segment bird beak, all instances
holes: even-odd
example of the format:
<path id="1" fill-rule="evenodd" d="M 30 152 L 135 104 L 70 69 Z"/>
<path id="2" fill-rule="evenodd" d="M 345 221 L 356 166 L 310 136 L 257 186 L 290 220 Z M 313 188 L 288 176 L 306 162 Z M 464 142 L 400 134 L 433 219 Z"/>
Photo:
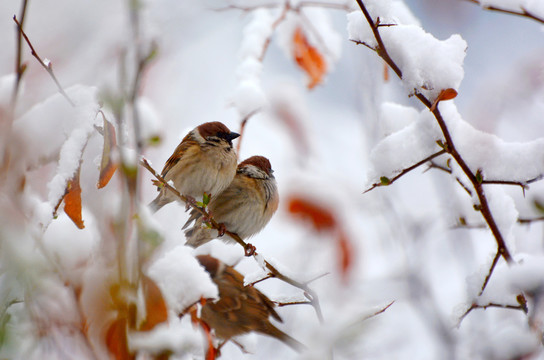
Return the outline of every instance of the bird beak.
<path id="1" fill-rule="evenodd" d="M 230 132 L 227 136 L 228 140 L 232 141 L 233 140 L 239 137 L 241 135 L 239 134 L 234 132 Z"/>

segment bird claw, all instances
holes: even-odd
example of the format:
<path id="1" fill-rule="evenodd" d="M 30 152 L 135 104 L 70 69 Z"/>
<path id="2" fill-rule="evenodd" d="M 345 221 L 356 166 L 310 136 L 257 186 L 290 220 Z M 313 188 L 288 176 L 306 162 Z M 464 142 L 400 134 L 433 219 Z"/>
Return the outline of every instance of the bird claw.
<path id="1" fill-rule="evenodd" d="M 220 223 L 219 225 L 218 223 L 218 237 L 222 237 L 225 233 L 227 229 L 226 228 L 225 224 L 224 223 Z"/>
<path id="2" fill-rule="evenodd" d="M 185 196 L 187 201 L 186 202 L 185 211 L 187 211 L 193 207 L 196 206 L 196 202 L 197 203 L 195 198 L 191 196 Z"/>
<path id="3" fill-rule="evenodd" d="M 256 247 L 249 243 L 247 243 L 245 249 L 245 256 L 251 256 L 255 254 L 256 254 Z"/>

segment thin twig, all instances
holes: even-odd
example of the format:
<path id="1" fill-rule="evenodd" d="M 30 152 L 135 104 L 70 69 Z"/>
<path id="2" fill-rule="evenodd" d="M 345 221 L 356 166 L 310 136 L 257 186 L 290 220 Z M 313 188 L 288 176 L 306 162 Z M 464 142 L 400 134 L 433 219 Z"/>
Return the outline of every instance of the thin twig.
<path id="1" fill-rule="evenodd" d="M 520 6 L 520 11 L 516 11 L 510 10 L 505 9 L 490 5 L 486 5 L 482 6 L 481 2 L 478 0 L 465 0 L 467 1 L 476 4 L 480 6 L 485 10 L 493 11 L 513 15 L 524 17 L 534 20 L 542 24 L 544 24 L 544 19 L 539 17 L 536 15 L 526 10 L 524 7 Z"/>
<path id="2" fill-rule="evenodd" d="M 544 221 L 544 216 L 540 217 L 532 218 L 520 218 L 516 221 L 521 224 L 531 224 L 529 223 Z"/>
<path id="3" fill-rule="evenodd" d="M 334 9 L 347 11 L 351 11 L 351 7 L 346 3 L 343 4 L 339 3 L 334 3 L 314 1 L 302 1 L 293 6 L 287 1 L 288 6 L 294 11 L 298 11 L 302 8 L 307 7 L 314 7 Z M 224 7 L 213 9 L 216 11 L 241 10 L 247 12 L 256 10 L 262 8 L 276 8 L 286 5 L 279 3 L 271 3 L 267 4 L 263 4 L 252 6 L 229 5 Z"/>
<path id="4" fill-rule="evenodd" d="M 374 313 L 367 316 L 363 319 L 363 321 L 374 317 L 385 312 L 387 309 L 393 305 L 395 301 L 393 301 L 391 302 L 383 308 L 375 312 Z"/>
<path id="5" fill-rule="evenodd" d="M 483 283 L 480 291 L 478 295 L 479 296 L 481 296 L 483 293 L 489 281 L 495 267 L 501 255 L 499 251 L 498 250 L 493 260 L 488 273 Z"/>
<path id="6" fill-rule="evenodd" d="M 377 187 L 386 186 L 390 185 L 398 179 L 416 168 L 428 162 L 433 159 L 446 153 L 444 149 L 433 154 L 411 166 L 403 170 L 397 175 L 391 179 L 382 177 L 383 181 L 374 184 L 368 189 L 363 193 L 367 193 Z"/>
<path id="7" fill-rule="evenodd" d="M 532 183 L 543 179 L 544 175 L 540 175 L 532 179 L 525 181 L 518 181 L 496 180 L 490 180 L 484 179 L 481 184 L 490 184 L 509 185 L 519 186 L 522 188 L 523 194 L 525 197 L 525 192 L 528 188 L 529 186 L 528 185 Z"/>
<path id="8" fill-rule="evenodd" d="M 318 275 L 311 279 L 306 281 L 306 282 L 304 283 L 309 284 L 330 274 L 329 272 L 325 272 L 325 273 Z"/>
<path id="9" fill-rule="evenodd" d="M 402 72 L 398 66 L 391 58 L 386 49 L 380 34 L 378 25 L 380 21 L 379 22 L 379 17 L 375 23 L 370 14 L 361 0 L 356 0 L 367 21 L 370 26 L 375 38 L 377 42 L 377 47 L 375 50 L 380 57 L 390 66 L 400 79 L 402 79 Z"/>
<path id="10" fill-rule="evenodd" d="M 478 229 L 484 229 L 487 227 L 486 224 L 468 224 L 464 218 L 461 218 L 461 221 L 454 226 L 452 227 L 455 228 Z M 531 224 L 531 223 L 544 221 L 544 216 L 540 217 L 530 218 L 519 218 L 515 221 L 519 224 Z"/>
<path id="11" fill-rule="evenodd" d="M 249 284 L 249 286 L 253 286 L 265 280 L 272 278 L 273 276 L 269 274 L 268 274 L 262 278 L 255 281 Z"/>
<path id="12" fill-rule="evenodd" d="M 435 163 L 436 162 L 431 161 L 426 171 L 430 169 L 436 169 L 452 174 L 452 172 L 451 168 L 448 168 Z M 459 185 L 467 192 L 469 196 L 472 196 L 472 191 L 461 181 L 459 177 L 455 177 L 456 180 Z"/>
<path id="13" fill-rule="evenodd" d="M 358 45 L 363 45 L 373 51 L 377 51 L 375 50 L 377 49 L 371 46 L 365 42 L 358 40 L 351 39 L 349 40 Z"/>
<path id="14" fill-rule="evenodd" d="M 49 60 L 46 64 L 38 54 L 34 48 L 28 37 L 24 31 L 20 22 L 18 21 L 16 16 L 14 14 L 13 19 L 17 25 L 20 32 L 24 38 L 31 50 L 31 54 L 35 57 L 42 66 L 49 74 L 52 78 L 57 86 L 58 90 L 73 107 L 75 104 L 69 97 L 64 90 L 60 84 L 53 71 L 52 64 Z"/>
<path id="15" fill-rule="evenodd" d="M 16 60 L 15 67 L 16 79 L 12 95 L 11 106 L 11 115 L 13 116 L 15 112 L 16 102 L 17 104 L 17 98 L 23 74 L 26 68 L 22 63 L 22 32 L 18 30 L 23 27 L 26 13 L 27 5 L 27 0 L 23 0 L 21 7 L 20 16 L 20 25 L 18 25 L 17 33 L 16 52 Z"/>
<path id="16" fill-rule="evenodd" d="M 254 110 L 249 113 L 242 119 L 240 127 L 239 134 L 240 135 L 237 143 L 236 152 L 238 154 L 240 154 L 241 144 L 241 143 L 247 123 L 250 118 L 261 110 L 260 108 Z"/>
<path id="17" fill-rule="evenodd" d="M 458 322 L 457 327 L 459 327 L 461 323 L 468 314 L 472 311 L 476 309 L 481 309 L 485 310 L 488 308 L 498 308 L 507 309 L 520 310 L 526 313 L 526 308 L 522 305 L 524 304 L 516 305 L 503 304 L 495 303 L 489 303 L 485 305 L 481 305 L 474 303 L 467 309 L 467 311 L 459 318 Z"/>
<path id="18" fill-rule="evenodd" d="M 295 301 L 291 302 L 273 302 L 279 307 L 281 307 L 295 305 L 312 305 L 312 302 L 310 301 Z"/>

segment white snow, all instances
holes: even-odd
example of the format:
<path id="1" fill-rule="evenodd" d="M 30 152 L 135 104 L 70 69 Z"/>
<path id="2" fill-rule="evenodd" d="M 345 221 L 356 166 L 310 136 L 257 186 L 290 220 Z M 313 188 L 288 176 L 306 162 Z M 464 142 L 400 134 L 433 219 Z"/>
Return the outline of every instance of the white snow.
<path id="1" fill-rule="evenodd" d="M 152 331 L 146 332 L 134 332 L 129 335 L 129 345 L 132 350 L 144 350 L 153 354 L 161 353 L 165 349 L 169 349 L 175 353 L 184 354 L 188 358 L 191 356 L 202 356 L 205 344 L 204 339 L 204 334 L 199 331 L 197 326 L 192 325 L 189 317 L 186 316 L 180 319 L 174 317 L 169 320 L 169 322 L 157 325 Z"/>
<path id="2" fill-rule="evenodd" d="M 479 131 L 462 119 L 453 101 L 440 102 L 440 109 L 453 139 L 460 153 L 471 168 L 475 172 L 479 169 L 483 170 L 484 179 L 491 180 L 507 180 L 523 182 L 533 179 L 544 172 L 544 138 L 522 143 L 507 143 L 495 135 Z"/>
<path id="3" fill-rule="evenodd" d="M 144 143 L 151 141 L 156 138 L 160 138 L 163 134 L 162 123 L 159 118 L 159 116 L 152 102 L 149 98 L 143 97 L 138 97 L 136 104 L 137 109 L 139 114 L 140 128 L 140 140 Z"/>
<path id="4" fill-rule="evenodd" d="M 370 157 L 372 164 L 372 168 L 368 170 L 368 176 L 367 185 L 371 185 L 379 181 L 380 177 L 384 176 L 391 178 L 412 165 L 441 150 L 436 141 L 442 139 L 442 135 L 434 117 L 428 110 L 424 110 L 419 113 L 417 120 L 411 124 L 393 133 L 386 137 L 375 146 L 372 151 Z M 414 118 L 414 112 L 408 108 L 402 108 L 400 107 L 396 109 L 401 111 L 398 115 L 403 114 L 407 118 Z"/>
<path id="5" fill-rule="evenodd" d="M 218 295 L 217 288 L 210 278 L 208 274 L 195 258 L 192 254 L 192 249 L 183 245 L 179 245 L 166 253 L 154 262 L 149 269 L 148 274 L 158 285 L 169 307 L 169 310 L 177 314 L 183 311 L 188 307 L 202 298 L 216 298 Z"/>
<path id="6" fill-rule="evenodd" d="M 0 76 L 0 109 L 5 111 L 12 100 L 12 96 L 16 79 L 16 75 L 12 73 Z"/>
<path id="7" fill-rule="evenodd" d="M 401 70 L 404 87 L 408 93 L 418 92 L 423 94 L 432 102 L 442 90 L 450 88 L 458 89 L 464 76 L 463 65 L 467 43 L 458 35 L 453 35 L 445 40 L 438 40 L 432 35 L 424 31 L 420 26 L 395 22 L 395 26 L 380 27 L 379 31 L 385 47 L 391 58 Z M 371 29 L 361 11 L 354 11 L 348 15 L 348 31 L 350 40 L 362 42 L 374 48 L 378 45 Z M 383 15 L 379 14 L 381 20 Z"/>
<path id="8" fill-rule="evenodd" d="M 261 109 L 266 103 L 266 99 L 261 85 L 262 59 L 266 47 L 272 35 L 275 18 L 270 9 L 260 9 L 253 12 L 251 21 L 247 24 L 243 32 L 244 36 L 239 51 L 240 63 L 236 71 L 238 78 L 238 84 L 234 92 L 233 99 L 234 105 L 242 118 L 257 110 Z"/>

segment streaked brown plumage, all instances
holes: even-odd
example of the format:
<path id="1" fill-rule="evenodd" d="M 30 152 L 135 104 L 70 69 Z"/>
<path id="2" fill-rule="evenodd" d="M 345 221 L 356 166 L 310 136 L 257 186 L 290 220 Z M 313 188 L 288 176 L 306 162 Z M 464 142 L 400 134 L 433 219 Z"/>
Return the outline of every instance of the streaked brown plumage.
<path id="1" fill-rule="evenodd" d="M 202 255 L 195 257 L 206 270 L 218 288 L 219 294 L 219 301 L 208 301 L 202 308 L 201 317 L 204 322 L 213 329 L 217 337 L 226 341 L 236 336 L 248 333 L 253 331 L 276 338 L 299 352 L 306 347 L 293 338 L 277 328 L 270 322 L 269 317 L 271 316 L 278 321 L 282 322 L 281 318 L 274 309 L 275 305 L 270 299 L 253 286 L 244 286 L 244 276 L 233 268 L 208 255 Z"/>
<path id="2" fill-rule="evenodd" d="M 222 192 L 230 183 L 235 176 L 237 157 L 231 141 L 240 135 L 232 132 L 221 122 L 209 122 L 200 125 L 187 134 L 171 156 L 166 162 L 161 174 L 166 181 L 173 181 L 175 188 L 184 195 L 194 198 L 202 196 L 204 192 L 215 196 Z M 176 198 L 171 192 L 162 187 L 159 194 L 150 204 L 151 210 L 156 211 Z"/>
<path id="3" fill-rule="evenodd" d="M 269 160 L 262 156 L 252 156 L 239 164 L 233 181 L 224 191 L 217 196 L 212 198 L 208 206 L 210 213 L 217 222 L 224 224 L 226 229 L 237 234 L 243 239 L 250 237 L 262 230 L 268 223 L 278 207 L 279 199 L 277 186 Z M 189 219 L 183 228 L 185 228 L 195 219 L 195 224 L 185 232 L 188 245 L 197 247 L 217 237 L 219 231 L 202 226 L 202 219 L 199 213 L 193 210 Z M 226 236 L 221 239 L 227 241 L 233 241 L 230 237 Z"/>

